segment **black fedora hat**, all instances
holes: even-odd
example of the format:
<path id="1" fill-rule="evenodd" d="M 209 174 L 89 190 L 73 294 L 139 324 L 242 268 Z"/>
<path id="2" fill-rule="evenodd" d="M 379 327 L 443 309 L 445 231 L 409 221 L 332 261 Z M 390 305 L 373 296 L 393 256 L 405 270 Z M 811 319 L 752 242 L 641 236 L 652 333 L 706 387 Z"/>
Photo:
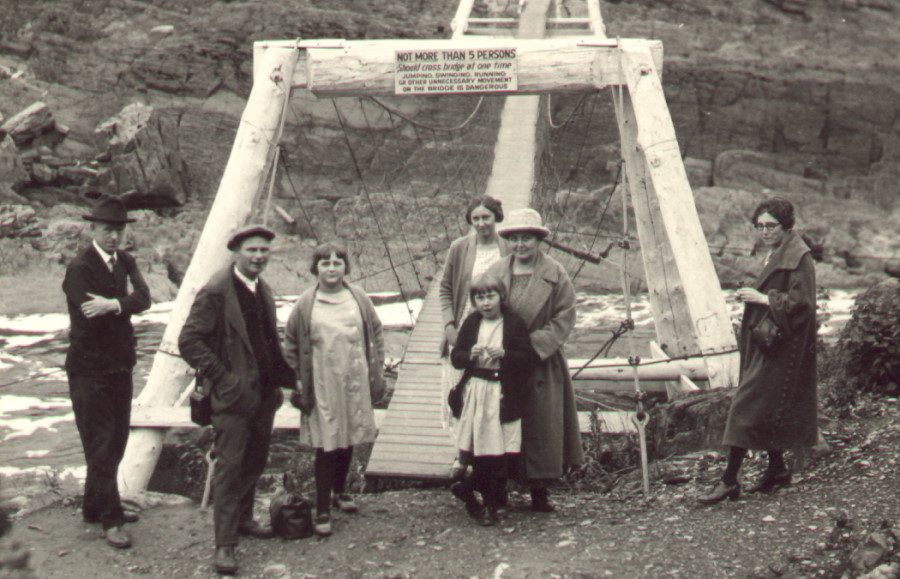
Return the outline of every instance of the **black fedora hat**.
<path id="1" fill-rule="evenodd" d="M 121 199 L 114 197 L 105 197 L 94 206 L 90 214 L 86 214 L 82 215 L 83 219 L 93 222 L 98 222 L 114 224 L 122 224 L 135 222 L 136 218 L 129 218 L 125 204 Z"/>
<path id="2" fill-rule="evenodd" d="M 275 232 L 266 226 L 258 224 L 251 224 L 237 230 L 229 239 L 227 243 L 227 248 L 232 251 L 238 248 L 243 241 L 250 237 L 258 236 L 266 239 L 270 242 L 276 236 Z"/>

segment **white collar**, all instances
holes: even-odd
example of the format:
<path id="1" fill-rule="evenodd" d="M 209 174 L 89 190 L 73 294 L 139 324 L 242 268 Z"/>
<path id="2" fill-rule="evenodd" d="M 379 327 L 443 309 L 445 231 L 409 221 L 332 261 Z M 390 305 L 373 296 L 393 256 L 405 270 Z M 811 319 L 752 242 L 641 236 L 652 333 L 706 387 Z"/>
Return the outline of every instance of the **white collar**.
<path id="1" fill-rule="evenodd" d="M 114 256 L 106 252 L 99 246 L 95 240 L 93 242 L 93 246 L 100 256 L 107 268 L 111 269 L 110 261 Z"/>
<path id="2" fill-rule="evenodd" d="M 257 289 L 258 283 L 258 279 L 251 279 L 246 276 L 235 266 L 233 266 L 233 270 L 236 276 L 251 292 L 255 294 Z"/>

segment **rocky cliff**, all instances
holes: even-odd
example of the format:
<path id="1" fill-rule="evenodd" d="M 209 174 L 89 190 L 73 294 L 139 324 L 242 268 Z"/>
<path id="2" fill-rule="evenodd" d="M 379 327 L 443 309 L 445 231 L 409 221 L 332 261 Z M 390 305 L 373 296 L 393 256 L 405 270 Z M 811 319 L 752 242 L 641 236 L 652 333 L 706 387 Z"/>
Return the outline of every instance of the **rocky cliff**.
<path id="1" fill-rule="evenodd" d="M 138 0 L 36 1 L 0 5 L 0 127 L 0 193 L 11 203 L 32 205 L 44 231 L 54 218 L 48 208 L 60 203 L 85 204 L 88 189 L 127 195 L 132 206 L 151 208 L 158 214 L 146 221 L 178 230 L 175 236 L 141 235 L 142 249 L 177 278 L 201 214 L 215 192 L 250 86 L 254 39 L 444 37 L 457 4 L 451 0 L 410 2 L 285 0 L 278 2 Z M 792 197 L 800 206 L 800 226 L 821 251 L 820 282 L 833 285 L 867 285 L 898 252 L 900 152 L 900 54 L 899 3 L 889 0 L 667 0 L 603 2 L 603 13 L 609 36 L 659 38 L 665 43 L 664 87 L 704 227 L 724 284 L 735 284 L 757 269 L 747 215 L 756 201 L 775 192 Z M 409 288 L 423 287 L 449 238 L 459 234 L 465 196 L 481 192 L 488 173 L 500 99 L 486 98 L 476 111 L 475 99 L 458 97 L 324 101 L 297 93 L 286 122 L 283 167 L 275 183 L 274 203 L 296 222 L 282 227 L 300 249 L 330 235 L 350 236 L 364 271 L 379 272 L 392 256 Z M 621 202 L 609 200 L 618 178 L 618 135 L 609 94 L 549 98 L 537 204 L 569 245 L 597 253 L 621 230 Z M 618 273 L 572 264 L 585 285 L 618 288 Z M 47 111 L 24 122 L 17 115 L 42 102 Z M 515 8 L 482 1 L 476 7 L 482 14 Z M 392 276 L 374 272 L 375 286 L 396 287 Z M 567 1 L 559 9 L 577 11 L 578 2 Z M 624 259 L 613 246 L 611 258 Z"/>

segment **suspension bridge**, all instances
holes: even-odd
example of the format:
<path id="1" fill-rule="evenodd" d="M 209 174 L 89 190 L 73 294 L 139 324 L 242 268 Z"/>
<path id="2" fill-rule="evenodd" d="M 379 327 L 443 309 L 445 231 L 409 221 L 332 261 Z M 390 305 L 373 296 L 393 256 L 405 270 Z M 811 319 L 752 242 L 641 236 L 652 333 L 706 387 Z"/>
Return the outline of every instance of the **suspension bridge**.
<path id="1" fill-rule="evenodd" d="M 178 354 L 176 341 L 197 291 L 229 258 L 224 242 L 233 230 L 249 221 L 274 181 L 277 167 L 287 169 L 281 149 L 293 91 L 303 91 L 317 99 L 399 97 L 423 98 L 450 93 L 476 98 L 504 96 L 489 175 L 473 191 L 498 197 L 507 210 L 530 205 L 541 178 L 536 169 L 549 142 L 542 112 L 553 94 L 611 95 L 622 148 L 616 187 L 608 196 L 589 247 L 577 251 L 551 239 L 551 245 L 596 262 L 594 245 L 614 192 L 622 191 L 623 232 L 614 243 L 623 255 L 631 249 L 630 239 L 641 243 L 641 256 L 657 338 L 648 358 L 643 359 L 635 349 L 630 308 L 625 322 L 590 360 L 571 361 L 573 374 L 582 384 L 615 383 L 611 390 L 633 392 L 637 401 L 635 416 L 646 418 L 642 406 L 645 380 L 659 381 L 668 392 L 696 388 L 695 380 L 716 388 L 737 383 L 737 357 L 731 323 L 698 218 L 661 86 L 662 44 L 654 40 L 607 38 L 598 0 L 575 1 L 530 0 L 518 15 L 500 18 L 473 17 L 474 0 L 461 0 L 452 24 L 452 38 L 437 40 L 304 40 L 256 42 L 254 46 L 254 84 L 214 203 L 183 281 L 147 383 L 136 402 L 135 416 L 157 415 L 183 402 L 192 374 Z M 441 373 L 439 346 L 442 334 L 436 283 L 432 283 L 409 339 L 390 405 L 380 422 L 379 433 L 367 469 L 367 475 L 447 479 L 457 451 L 441 419 Z M 158 419 L 135 422 L 120 473 L 120 485 L 124 493 L 145 491 L 160 452 L 166 421 Z M 423 76 L 411 61 L 426 63 L 492 68 L 490 78 L 460 71 L 457 77 Z M 402 294 L 404 286 L 393 257 L 389 233 L 375 215 L 373 221 Z M 346 138 L 362 195 L 374 214 L 376 207 L 351 142 Z M 633 277 L 627 258 L 615 264 L 629 305 Z M 423 282 L 410 249 L 410 234 L 401 229 L 392 243 L 404 246 L 418 284 Z M 630 353 L 627 359 L 608 359 L 609 345 L 620 336 L 629 341 Z M 336 100 L 332 102 L 345 137 L 349 131 Z M 634 227 L 629 226 L 629 209 L 634 213 Z M 430 257 L 439 262 L 438 252 L 431 248 Z M 573 276 L 577 276 L 585 262 L 579 261 Z M 633 423 L 642 434 L 643 423 Z"/>

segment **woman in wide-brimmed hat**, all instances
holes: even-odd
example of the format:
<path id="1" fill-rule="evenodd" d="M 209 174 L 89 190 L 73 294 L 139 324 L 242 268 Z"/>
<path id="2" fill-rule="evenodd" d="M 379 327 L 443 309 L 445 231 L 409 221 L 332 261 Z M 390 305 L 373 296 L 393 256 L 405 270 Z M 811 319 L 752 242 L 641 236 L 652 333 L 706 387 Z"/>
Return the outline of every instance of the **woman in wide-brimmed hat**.
<path id="1" fill-rule="evenodd" d="M 523 409 L 522 428 L 522 462 L 519 475 L 526 480 L 531 492 L 532 508 L 537 511 L 552 511 L 548 490 L 550 483 L 561 476 L 566 469 L 580 465 L 583 456 L 573 390 L 563 346 L 574 326 L 575 320 L 575 290 L 567 272 L 558 262 L 540 250 L 540 243 L 549 233 L 537 211 L 528 208 L 511 211 L 497 233 L 510 244 L 511 254 L 492 266 L 490 272 L 497 275 L 509 289 L 508 306 L 527 324 L 531 344 L 541 359 L 530 379 L 529 395 Z"/>

